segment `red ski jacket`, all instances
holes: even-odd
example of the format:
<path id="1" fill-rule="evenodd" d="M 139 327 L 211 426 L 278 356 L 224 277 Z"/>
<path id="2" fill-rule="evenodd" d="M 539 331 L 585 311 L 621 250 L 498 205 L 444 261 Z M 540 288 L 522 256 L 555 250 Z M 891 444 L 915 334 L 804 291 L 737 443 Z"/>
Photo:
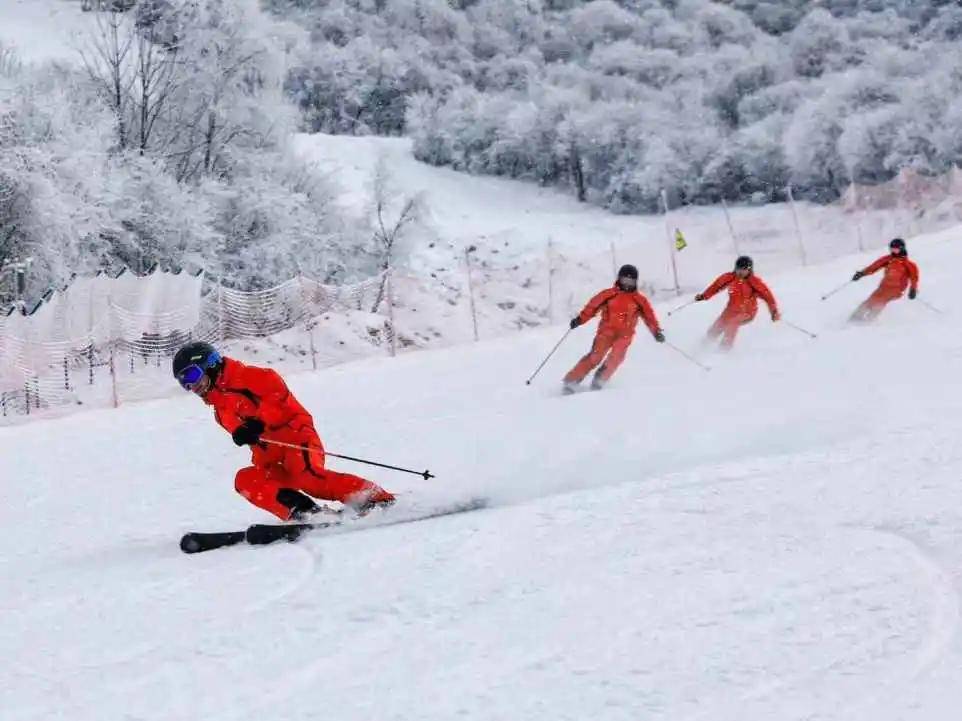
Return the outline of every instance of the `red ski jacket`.
<path id="1" fill-rule="evenodd" d="M 726 311 L 735 311 L 753 317 L 757 311 L 759 296 L 765 301 L 774 316 L 778 313 L 777 304 L 773 294 L 765 283 L 758 277 L 753 274 L 744 279 L 739 278 L 734 272 L 727 272 L 718 277 L 701 295 L 706 300 L 714 296 L 723 289 L 728 288 L 729 299 Z"/>
<path id="2" fill-rule="evenodd" d="M 653 335 L 660 331 L 660 326 L 650 303 L 644 295 L 637 291 L 625 291 L 616 286 L 603 290 L 590 299 L 578 316 L 581 323 L 585 323 L 601 311 L 601 319 L 597 333 L 634 334 L 639 317 L 643 319 L 646 325 Z"/>
<path id="3" fill-rule="evenodd" d="M 900 295 L 910 286 L 913 290 L 917 290 L 919 281 L 919 273 L 918 266 L 906 256 L 897 256 L 889 254 L 880 258 L 861 271 L 862 275 L 871 275 L 884 268 L 885 272 L 879 288 L 896 292 Z"/>
<path id="4" fill-rule="evenodd" d="M 291 437 L 306 428 L 313 431 L 313 418 L 292 394 L 279 374 L 274 370 L 246 365 L 234 359 L 225 358 L 223 367 L 214 385 L 203 398 L 204 402 L 213 407 L 217 422 L 231 434 L 247 419 L 257 419 L 263 422 L 265 427 L 264 437 L 279 440 Z"/>

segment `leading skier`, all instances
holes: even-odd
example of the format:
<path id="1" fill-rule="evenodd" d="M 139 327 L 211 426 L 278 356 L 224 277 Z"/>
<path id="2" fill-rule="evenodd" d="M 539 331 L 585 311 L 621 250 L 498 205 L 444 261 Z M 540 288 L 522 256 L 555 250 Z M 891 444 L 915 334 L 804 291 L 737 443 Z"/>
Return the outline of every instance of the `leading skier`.
<path id="1" fill-rule="evenodd" d="M 324 467 L 324 450 L 311 416 L 292 394 L 279 374 L 271 369 L 246 365 L 234 359 L 222 356 L 210 343 L 192 342 L 181 348 L 173 359 L 173 374 L 183 388 L 194 393 L 213 409 L 216 421 L 230 433 L 235 444 L 251 446 L 253 464 L 237 471 L 234 488 L 250 502 L 284 520 L 303 520 L 323 509 L 313 499 L 337 501 L 363 513 L 375 507 L 393 504 L 395 497 L 375 483 L 354 475 L 332 471 Z M 266 440 L 297 445 L 293 448 L 270 444 Z"/>

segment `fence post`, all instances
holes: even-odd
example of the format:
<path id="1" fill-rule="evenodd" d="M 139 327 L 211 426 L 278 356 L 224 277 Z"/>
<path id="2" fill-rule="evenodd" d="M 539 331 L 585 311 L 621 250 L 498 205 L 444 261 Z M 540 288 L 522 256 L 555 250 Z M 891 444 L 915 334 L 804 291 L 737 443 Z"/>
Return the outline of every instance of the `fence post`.
<path id="1" fill-rule="evenodd" d="M 554 297 L 553 278 L 554 274 L 553 253 L 553 239 L 549 236 L 547 242 L 547 250 L 546 248 L 547 262 L 548 290 L 548 314 L 549 321 L 553 322 L 554 318 Z"/>
<path id="2" fill-rule="evenodd" d="M 388 308 L 388 316 L 390 328 L 390 353 L 391 357 L 396 357 L 397 351 L 397 335 L 395 322 L 393 284 L 393 267 L 387 270 L 388 275 L 386 282 L 386 297 Z"/>
<path id="3" fill-rule="evenodd" d="M 112 392 L 112 401 L 114 409 L 119 407 L 119 398 L 117 382 L 117 375 L 115 365 L 114 342 L 111 340 L 108 341 L 109 355 L 109 370 L 111 378 Z"/>
<path id="4" fill-rule="evenodd" d="M 791 185 L 789 184 L 786 189 L 790 204 L 791 211 L 793 216 L 795 231 L 799 247 L 802 264 L 803 266 L 807 266 L 807 258 L 799 221 L 796 209 L 795 202 Z"/>
<path id="5" fill-rule="evenodd" d="M 727 225 L 733 244 L 735 255 L 740 256 L 741 255 L 740 248 L 740 244 L 731 219 L 727 203 L 724 198 L 722 200 L 722 206 Z"/>
<path id="6" fill-rule="evenodd" d="M 67 356 L 65 354 L 63 361 L 64 378 L 65 390 L 70 391 L 70 385 L 69 368 Z"/>
<path id="7" fill-rule="evenodd" d="M 312 362 L 312 369 L 316 371 L 318 369 L 317 360 L 317 355 L 313 331 L 315 324 L 315 318 L 309 318 L 307 322 L 307 327 L 309 339 L 309 345 Z"/>
<path id="8" fill-rule="evenodd" d="M 674 285 L 675 293 L 680 296 L 681 292 L 678 277 L 675 249 L 668 216 L 669 210 L 667 195 L 667 190 L 661 189 L 661 199 L 663 206 L 665 227 Z"/>
<path id="9" fill-rule="evenodd" d="M 470 310 L 472 318 L 474 338 L 475 342 L 479 340 L 477 317 L 475 303 L 473 285 L 471 272 L 470 253 L 475 246 L 470 246 L 465 248 L 465 258 Z"/>
<path id="10" fill-rule="evenodd" d="M 617 276 L 618 266 L 617 262 L 616 249 L 614 240 L 610 240 L 610 248 L 612 267 L 612 275 L 613 277 Z"/>
<path id="11" fill-rule="evenodd" d="M 864 246 L 862 230 L 861 221 L 856 219 L 857 244 L 859 252 L 864 252 L 865 249 Z"/>
<path id="12" fill-rule="evenodd" d="M 218 277 L 217 295 L 218 315 L 218 325 L 217 332 L 219 345 L 223 346 L 225 339 L 224 307 L 223 296 L 223 285 Z"/>
<path id="13" fill-rule="evenodd" d="M 94 386 L 94 344 L 92 336 L 91 338 L 91 342 L 88 348 L 89 377 L 89 384 Z"/>

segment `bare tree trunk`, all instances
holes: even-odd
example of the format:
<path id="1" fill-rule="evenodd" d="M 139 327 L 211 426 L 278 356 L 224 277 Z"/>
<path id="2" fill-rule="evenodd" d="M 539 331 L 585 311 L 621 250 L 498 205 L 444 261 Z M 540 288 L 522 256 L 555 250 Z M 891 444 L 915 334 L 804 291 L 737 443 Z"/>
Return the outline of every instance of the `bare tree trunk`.
<path id="1" fill-rule="evenodd" d="M 123 149 L 129 145 L 129 124 L 127 116 L 133 78 L 129 60 L 129 56 L 134 40 L 133 33 L 128 32 L 124 35 L 121 31 L 122 16 L 114 11 L 97 17 L 95 30 L 87 47 L 80 51 L 82 61 L 91 79 L 102 87 L 105 97 L 116 118 L 118 146 Z"/>
<path id="2" fill-rule="evenodd" d="M 217 126 L 216 114 L 212 108 L 208 113 L 208 117 L 207 130 L 205 136 L 205 140 L 204 159 L 203 166 L 205 173 L 210 173 L 212 166 L 213 145 Z"/>
<path id="3" fill-rule="evenodd" d="M 576 188 L 578 202 L 585 202 L 586 198 L 586 191 L 582 161 L 579 150 L 576 145 L 572 144 L 570 156 L 571 169 Z"/>

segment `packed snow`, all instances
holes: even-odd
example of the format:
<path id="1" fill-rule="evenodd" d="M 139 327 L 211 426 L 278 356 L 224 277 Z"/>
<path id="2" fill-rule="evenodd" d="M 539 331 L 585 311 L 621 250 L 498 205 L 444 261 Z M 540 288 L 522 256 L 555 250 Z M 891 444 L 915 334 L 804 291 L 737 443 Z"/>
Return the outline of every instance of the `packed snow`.
<path id="1" fill-rule="evenodd" d="M 816 341 L 760 315 L 728 356 L 702 352 L 708 373 L 640 333 L 624 366 L 605 391 L 559 397 L 559 378 L 589 345 L 593 327 L 576 330 L 529 388 L 523 381 L 565 330 L 557 326 L 481 343 L 355 363 L 290 377 L 291 386 L 311 410 L 330 450 L 431 470 L 436 481 L 360 468 L 401 496 L 396 515 L 482 495 L 492 500 L 491 509 L 419 523 L 345 533 L 262 548 L 238 547 L 185 557 L 176 544 L 185 530 L 232 530 L 270 518 L 232 492 L 233 473 L 248 461 L 194 397 L 180 396 L 0 430 L 0 451 L 6 459 L 0 501 L 4 533 L 0 603 L 0 706 L 4 721 L 202 718 L 206 720 L 285 719 L 578 719 L 926 721 L 955 719 L 962 696 L 962 639 L 958 632 L 962 558 L 961 397 L 955 380 L 962 344 L 955 330 L 956 230 L 909 242 L 923 273 L 919 300 L 894 303 L 873 326 L 849 327 L 844 318 L 875 284 L 869 278 L 822 302 L 818 299 L 874 256 L 852 256 L 821 266 L 763 275 L 779 297 L 786 319 L 819 333 Z M 718 299 L 667 317 L 668 302 L 657 306 L 670 341 L 692 351 L 723 301 Z"/>

